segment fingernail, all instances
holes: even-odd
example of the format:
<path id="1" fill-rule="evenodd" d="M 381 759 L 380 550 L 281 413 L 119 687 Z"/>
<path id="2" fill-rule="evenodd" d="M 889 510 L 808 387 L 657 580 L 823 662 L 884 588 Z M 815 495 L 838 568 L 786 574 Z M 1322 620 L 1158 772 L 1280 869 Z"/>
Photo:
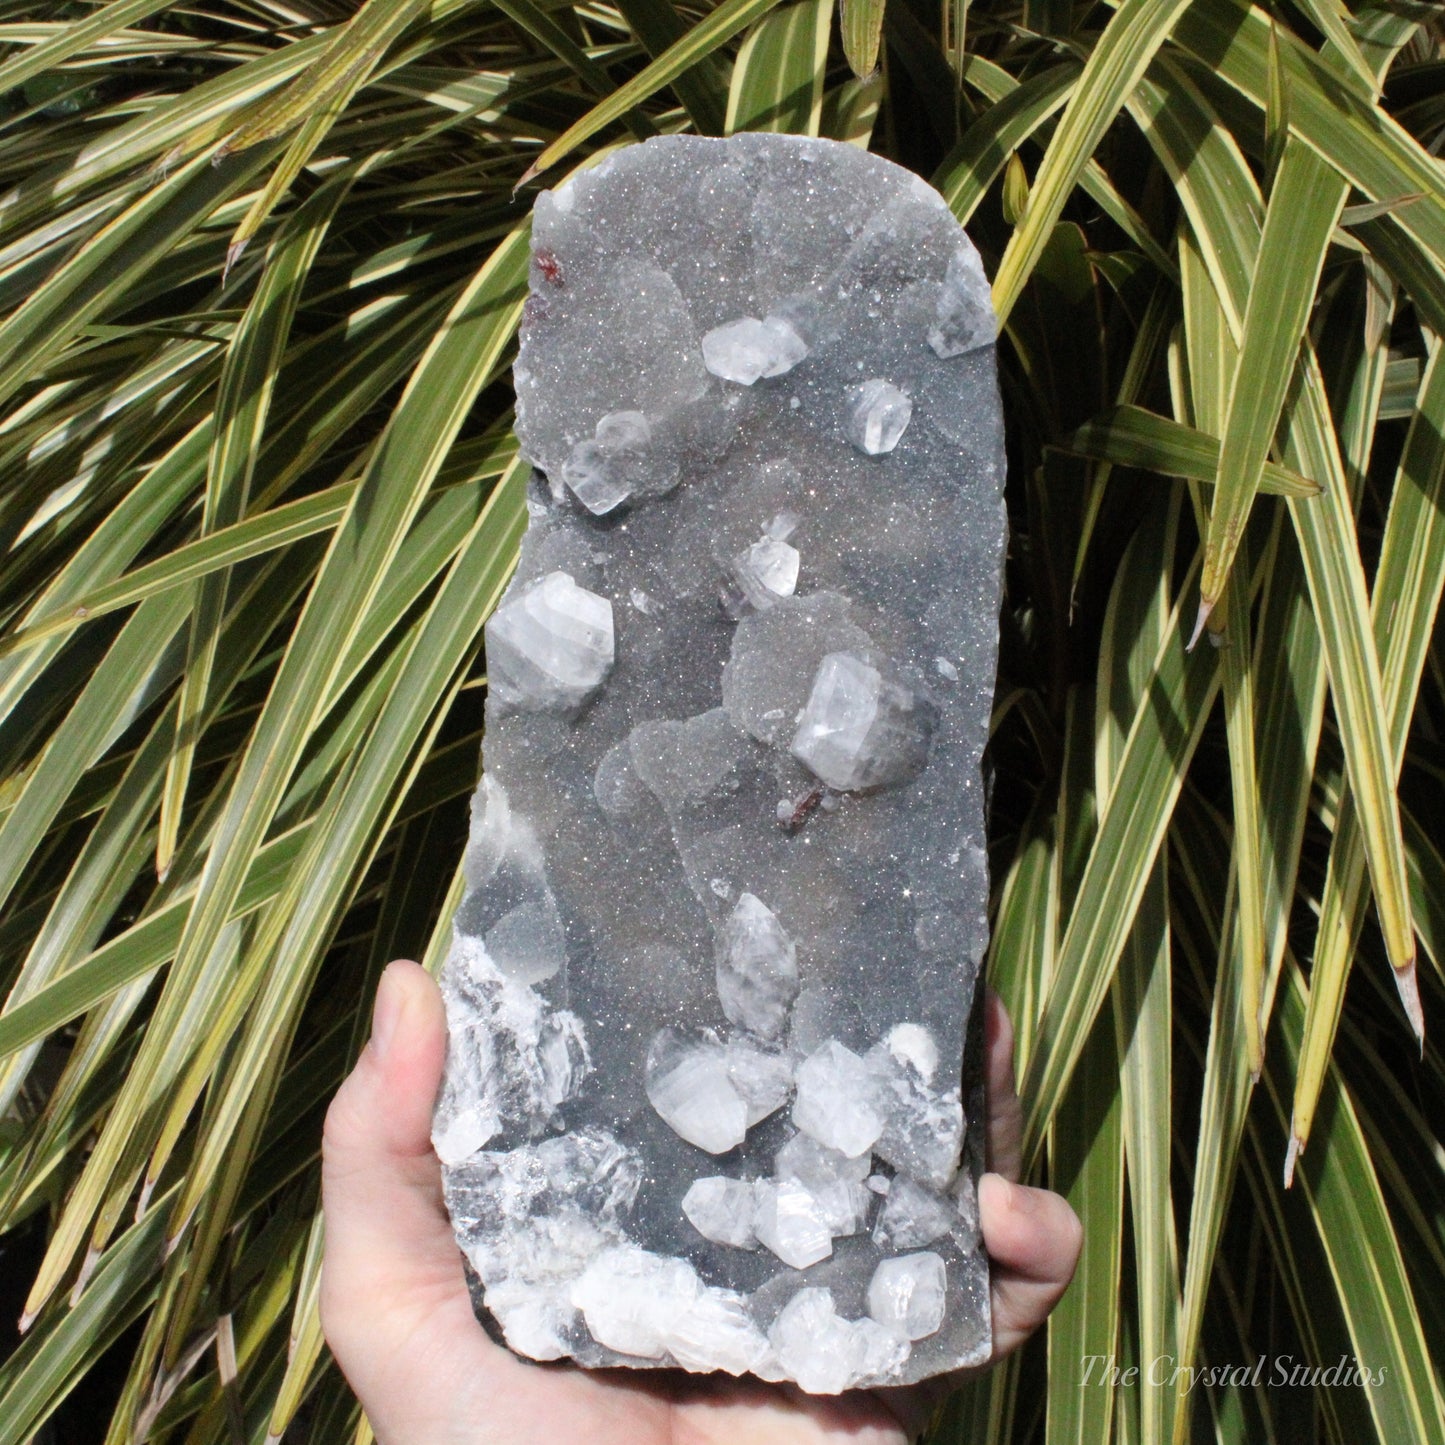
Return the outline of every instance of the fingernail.
<path id="1" fill-rule="evenodd" d="M 997 1196 L 993 1206 L 1003 1211 L 1032 1215 L 1037 1210 L 1039 1202 L 1038 1191 L 1018 1184 L 997 1173 L 989 1172 L 980 1179 L 980 1192 L 993 1191 Z"/>
<path id="2" fill-rule="evenodd" d="M 988 1171 L 980 1176 L 977 1191 L 981 1210 L 993 1214 L 999 1211 L 1006 1211 L 1010 1206 L 1010 1185 L 1008 1180 L 996 1172 Z"/>
<path id="3" fill-rule="evenodd" d="M 404 1008 L 404 992 L 398 980 L 394 977 L 392 967 L 388 966 L 381 975 L 374 1004 L 371 1044 L 380 1058 L 385 1058 Z"/>
<path id="4" fill-rule="evenodd" d="M 1009 1181 L 1008 1205 L 1010 1209 L 1019 1214 L 1031 1215 L 1038 1211 L 1041 1197 L 1040 1191 Z"/>

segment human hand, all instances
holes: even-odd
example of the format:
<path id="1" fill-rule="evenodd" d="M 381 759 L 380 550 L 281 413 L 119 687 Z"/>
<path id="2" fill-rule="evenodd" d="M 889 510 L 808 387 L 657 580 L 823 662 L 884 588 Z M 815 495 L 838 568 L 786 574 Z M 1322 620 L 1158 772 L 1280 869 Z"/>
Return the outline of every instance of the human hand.
<path id="1" fill-rule="evenodd" d="M 320 1302 L 322 1327 L 337 1361 L 362 1402 L 380 1445 L 506 1445 L 575 1438 L 592 1445 L 712 1445 L 900 1445 L 918 1434 L 951 1381 L 826 1397 L 808 1396 L 793 1386 L 676 1371 L 587 1370 L 526 1362 L 490 1340 L 473 1314 L 457 1245 L 444 1207 L 439 1164 L 429 1144 L 431 1112 L 443 1068 L 447 1028 L 437 984 L 415 963 L 395 962 L 385 970 L 378 989 L 371 1040 L 329 1107 L 323 1141 L 323 1201 L 327 1225 Z M 989 1164 L 978 1190 L 981 1231 L 992 1262 L 993 1360 L 1014 1350 L 1043 1322 L 1073 1276 L 1082 1239 L 1078 1218 L 1061 1196 L 1017 1184 L 1022 1114 L 1014 1083 L 1012 1029 L 999 999 L 990 994 L 986 1014 Z"/>

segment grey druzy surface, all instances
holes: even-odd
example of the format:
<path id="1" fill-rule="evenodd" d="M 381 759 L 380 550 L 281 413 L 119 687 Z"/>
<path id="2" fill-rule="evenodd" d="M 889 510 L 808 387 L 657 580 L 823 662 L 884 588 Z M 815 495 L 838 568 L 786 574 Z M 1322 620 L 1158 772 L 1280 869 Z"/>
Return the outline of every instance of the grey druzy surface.
<path id="1" fill-rule="evenodd" d="M 983 1150 L 979 1014 L 987 889 L 980 766 L 992 697 L 1004 525 L 1002 437 L 987 286 L 976 254 L 938 195 L 913 175 L 856 148 L 808 139 L 744 134 L 725 141 L 666 137 L 623 151 L 536 201 L 531 287 L 515 374 L 521 446 L 536 467 L 518 572 L 489 627 L 485 763 L 444 985 L 452 1040 L 433 1133 L 479 1310 L 519 1353 L 539 1359 L 748 1372 L 820 1392 L 913 1381 L 987 1357 L 991 1325 L 974 1190 Z"/>

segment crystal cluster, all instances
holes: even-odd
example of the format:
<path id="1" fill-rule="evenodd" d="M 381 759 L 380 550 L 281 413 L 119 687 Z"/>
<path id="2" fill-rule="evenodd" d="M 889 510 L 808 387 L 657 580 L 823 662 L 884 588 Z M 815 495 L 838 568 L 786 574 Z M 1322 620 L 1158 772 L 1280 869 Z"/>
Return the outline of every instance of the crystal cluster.
<path id="1" fill-rule="evenodd" d="M 516 1351 L 530 1358 L 748 1373 L 822 1393 L 910 1382 L 985 1359 L 989 1349 L 988 1279 L 974 1195 L 983 1152 L 979 967 L 986 941 L 981 759 L 991 701 L 1003 536 L 1001 435 L 987 286 L 976 254 L 936 192 L 859 148 L 792 137 L 744 135 L 725 140 L 666 137 L 616 154 L 536 202 L 533 273 L 516 372 L 519 441 L 535 469 L 518 572 L 487 628 L 487 748 L 444 985 L 451 1044 L 433 1135 L 478 1311 Z"/>

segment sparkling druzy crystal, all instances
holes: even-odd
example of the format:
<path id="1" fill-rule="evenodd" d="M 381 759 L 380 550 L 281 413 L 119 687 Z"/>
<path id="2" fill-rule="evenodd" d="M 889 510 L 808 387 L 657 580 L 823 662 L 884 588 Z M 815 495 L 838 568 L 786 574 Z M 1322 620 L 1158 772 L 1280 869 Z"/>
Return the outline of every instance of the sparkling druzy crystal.
<path id="1" fill-rule="evenodd" d="M 991 1322 L 974 1187 L 982 1156 L 980 961 L 986 943 L 981 758 L 991 700 L 1003 536 L 1002 445 L 987 287 L 976 254 L 939 197 L 917 178 L 854 147 L 790 137 L 744 135 L 725 140 L 663 138 L 619 153 L 536 202 L 532 283 L 517 366 L 518 436 L 535 470 L 518 573 L 487 629 L 486 773 L 475 800 L 463 898 L 443 979 L 452 1038 L 433 1134 L 480 1315 L 523 1356 L 753 1374 L 820 1392 L 910 1382 L 987 1357 Z"/>

